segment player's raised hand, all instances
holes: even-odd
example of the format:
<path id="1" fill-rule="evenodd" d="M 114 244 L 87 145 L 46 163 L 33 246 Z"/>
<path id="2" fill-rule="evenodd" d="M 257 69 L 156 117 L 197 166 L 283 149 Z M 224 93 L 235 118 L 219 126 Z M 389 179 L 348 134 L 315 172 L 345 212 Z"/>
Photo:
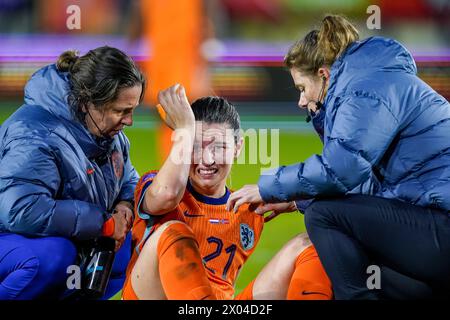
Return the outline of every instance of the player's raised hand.
<path id="1" fill-rule="evenodd" d="M 297 210 L 296 203 L 293 201 L 289 202 L 277 203 L 270 203 L 264 204 L 255 209 L 255 213 L 261 215 L 263 215 L 268 212 L 272 212 L 270 214 L 264 218 L 264 222 L 268 222 L 280 214 L 285 213 L 293 212 Z"/>
<path id="2" fill-rule="evenodd" d="M 226 209 L 235 213 L 238 211 L 239 207 L 246 203 L 256 206 L 262 204 L 263 202 L 262 198 L 260 194 L 258 185 L 246 185 L 238 190 L 232 193 L 229 198 L 226 205 Z"/>
<path id="3" fill-rule="evenodd" d="M 193 112 L 186 95 L 185 90 L 183 86 L 179 84 L 176 84 L 164 90 L 163 90 L 158 93 L 158 99 L 160 103 L 157 108 L 162 108 L 164 112 L 159 111 L 163 119 L 168 126 L 173 130 L 185 128 L 191 128 L 195 126 L 195 118 Z"/>

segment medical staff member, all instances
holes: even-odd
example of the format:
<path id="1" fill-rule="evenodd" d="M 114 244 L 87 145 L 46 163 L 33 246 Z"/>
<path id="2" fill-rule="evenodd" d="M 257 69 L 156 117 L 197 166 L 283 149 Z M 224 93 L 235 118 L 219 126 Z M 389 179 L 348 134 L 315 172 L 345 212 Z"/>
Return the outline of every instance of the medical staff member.
<path id="1" fill-rule="evenodd" d="M 380 37 L 371 37 L 360 41 L 356 28 L 342 16 L 329 15 L 324 18 L 319 29 L 313 30 L 291 47 L 284 60 L 300 93 L 299 106 L 307 109 L 313 124 L 323 141 L 322 155 L 313 155 L 304 162 L 278 168 L 261 176 L 258 185 L 246 186 L 230 195 L 227 206 L 236 209 L 244 203 L 278 203 L 296 200 L 297 206 L 304 211 L 307 231 L 332 282 L 336 299 L 383 299 L 383 288 L 390 288 L 392 283 L 381 282 L 381 289 L 372 289 L 367 285 L 369 265 L 385 266 L 404 277 L 395 280 L 405 292 L 419 288 L 424 297 L 449 295 L 450 281 L 450 103 L 418 77 L 416 65 L 410 52 L 396 40 Z"/>
<path id="2" fill-rule="evenodd" d="M 133 112 L 141 101 L 144 93 L 145 78 L 129 56 L 117 49 L 105 46 L 97 48 L 80 57 L 73 51 L 63 52 L 56 64 L 49 65 L 37 71 L 25 86 L 25 103 L 2 124 L 0 131 L 0 299 L 15 299 L 56 298 L 66 289 L 67 267 L 76 263 L 77 243 L 105 236 L 115 239 L 117 253 L 106 298 L 121 290 L 125 276 L 125 269 L 131 254 L 131 241 L 127 234 L 132 225 L 133 193 L 139 177 L 131 163 L 129 153 L 129 142 L 122 130 L 126 126 L 132 126 Z"/>

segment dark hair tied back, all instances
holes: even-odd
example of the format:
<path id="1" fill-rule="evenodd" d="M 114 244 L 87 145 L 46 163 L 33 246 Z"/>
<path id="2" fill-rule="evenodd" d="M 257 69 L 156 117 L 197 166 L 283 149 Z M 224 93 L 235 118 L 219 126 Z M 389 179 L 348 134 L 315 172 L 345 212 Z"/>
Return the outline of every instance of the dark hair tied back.
<path id="1" fill-rule="evenodd" d="M 68 101 L 73 113 L 77 119 L 84 123 L 85 119 L 85 110 L 90 105 L 99 110 L 105 110 L 109 104 L 117 99 L 119 94 L 122 89 L 138 86 L 142 88 L 140 99 L 140 103 L 144 97 L 145 89 L 145 77 L 131 58 L 119 49 L 107 46 L 103 46 L 90 51 L 84 55 L 79 57 L 76 51 L 65 51 L 59 58 L 56 64 L 59 71 L 68 72 L 70 89 L 68 95 Z"/>
<path id="2" fill-rule="evenodd" d="M 69 50 L 64 52 L 60 55 L 56 64 L 58 70 L 64 72 L 68 72 L 79 58 L 78 53 L 79 55 L 78 51 L 74 50 Z"/>

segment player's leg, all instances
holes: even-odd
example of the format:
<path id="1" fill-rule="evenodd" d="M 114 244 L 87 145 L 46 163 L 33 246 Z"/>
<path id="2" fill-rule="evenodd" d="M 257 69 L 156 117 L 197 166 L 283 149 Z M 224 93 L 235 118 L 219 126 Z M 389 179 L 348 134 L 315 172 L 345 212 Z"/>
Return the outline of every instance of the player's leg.
<path id="1" fill-rule="evenodd" d="M 164 292 L 159 275 L 158 262 L 158 253 L 157 249 L 159 240 L 162 234 L 169 225 L 174 222 L 170 221 L 160 227 L 149 237 L 141 251 L 130 274 L 127 278 L 122 293 L 122 300 L 166 300 L 167 298 Z"/>
<path id="2" fill-rule="evenodd" d="M 127 283 L 124 289 L 124 299 L 130 298 L 129 291 L 131 286 L 134 292 L 135 298 L 144 300 L 153 299 L 185 299 L 190 300 L 213 299 L 214 295 L 204 267 L 199 248 L 192 231 L 185 223 L 178 221 L 171 221 L 164 224 L 155 231 L 149 238 L 143 248 L 130 275 L 130 283 Z"/>
<path id="3" fill-rule="evenodd" d="M 333 299 L 333 293 L 330 279 L 328 277 L 322 265 L 314 246 L 312 244 L 304 249 L 297 257 L 295 263 L 295 269 L 290 282 L 287 294 L 287 300 L 329 300 Z"/>
<path id="4" fill-rule="evenodd" d="M 258 275 L 256 279 L 249 284 L 236 298 L 237 300 L 278 299 L 303 300 L 329 300 L 333 297 L 331 283 L 325 272 L 317 254 L 309 239 L 307 234 L 303 233 L 290 240 L 269 262 Z"/>
<path id="5" fill-rule="evenodd" d="M 295 269 L 295 264 L 298 254 L 312 244 L 311 243 L 306 233 L 296 236 L 284 245 L 261 271 L 253 282 L 242 293 L 235 298 L 242 299 L 245 292 L 245 299 L 249 299 L 249 290 L 251 289 L 252 296 L 251 298 L 256 300 L 263 299 L 280 300 L 286 298 L 290 282 Z"/>

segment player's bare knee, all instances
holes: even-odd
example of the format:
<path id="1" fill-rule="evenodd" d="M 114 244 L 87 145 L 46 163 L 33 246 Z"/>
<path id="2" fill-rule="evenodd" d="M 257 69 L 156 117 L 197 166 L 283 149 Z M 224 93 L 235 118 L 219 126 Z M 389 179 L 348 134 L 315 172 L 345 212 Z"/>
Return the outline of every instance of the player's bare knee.
<path id="1" fill-rule="evenodd" d="M 307 233 L 305 232 L 297 235 L 288 242 L 285 246 L 286 246 L 288 251 L 296 256 L 302 252 L 307 248 L 312 245 L 312 243 Z"/>

